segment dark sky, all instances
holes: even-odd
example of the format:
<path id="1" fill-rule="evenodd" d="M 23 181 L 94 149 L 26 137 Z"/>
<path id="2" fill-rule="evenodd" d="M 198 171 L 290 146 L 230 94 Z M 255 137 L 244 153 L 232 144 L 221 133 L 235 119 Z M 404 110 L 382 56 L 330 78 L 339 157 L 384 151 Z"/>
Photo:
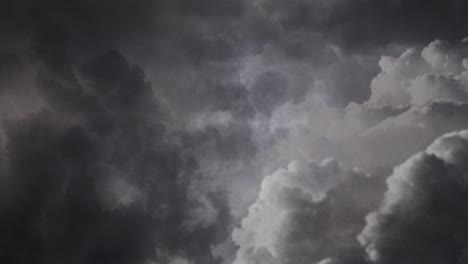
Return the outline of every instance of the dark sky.
<path id="1" fill-rule="evenodd" d="M 468 2 L 461 0 L 211 0 L 5 0 L 0 3 L 0 263 L 31 264 L 232 264 L 322 264 L 465 263 L 468 255 L 468 238 L 465 226 L 468 191 L 466 183 L 468 145 L 465 132 L 444 137 L 427 147 L 443 134 L 468 127 L 468 44 Z"/>

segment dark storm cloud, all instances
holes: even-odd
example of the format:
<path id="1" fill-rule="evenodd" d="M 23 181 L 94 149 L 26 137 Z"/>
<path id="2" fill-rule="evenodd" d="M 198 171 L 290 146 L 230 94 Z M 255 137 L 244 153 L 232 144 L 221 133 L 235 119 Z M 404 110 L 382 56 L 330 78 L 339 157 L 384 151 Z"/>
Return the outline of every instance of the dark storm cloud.
<path id="1" fill-rule="evenodd" d="M 152 255 L 152 234 L 151 219 L 136 208 L 130 208 L 121 212 L 105 210 L 99 203 L 99 183 L 106 174 L 96 152 L 96 145 L 82 127 L 57 124 L 57 120 L 53 120 L 53 113 L 42 113 L 14 125 L 9 129 L 7 149 L 10 161 L 10 173 L 5 181 L 9 199 L 6 206 L 2 206 L 1 223 L 2 248 L 0 256 L 3 263 L 42 263 L 65 262 L 100 263 L 129 263 L 142 262 Z"/>
<path id="2" fill-rule="evenodd" d="M 449 40 L 456 40 L 465 37 L 467 32 L 466 19 L 468 11 L 468 6 L 465 1 L 459 0 L 440 1 L 436 0 L 424 1 L 416 0 L 404 1 L 394 0 L 382 2 L 369 0 L 349 0 L 313 1 L 296 0 L 292 1 L 274 0 L 272 1 L 261 1 L 264 9 L 271 13 L 283 27 L 289 30 L 303 29 L 315 32 L 321 32 L 329 39 L 344 47 L 352 48 L 373 47 L 390 43 L 415 42 L 421 44 L 437 38 L 443 38 Z"/>
<path id="3" fill-rule="evenodd" d="M 435 38 L 442 38 L 450 40 L 463 38 L 467 29 L 465 19 L 468 8 L 464 2 L 459 0 L 443 1 L 400 1 L 394 0 L 383 3 L 367 0 L 306 1 L 302 0 L 286 1 L 281 0 L 259 1 L 206 1 L 198 2 L 191 0 L 163 1 L 139 0 L 130 2 L 126 1 L 64 1 L 49 0 L 40 2 L 23 0 L 4 2 L 2 19 L 3 33 L 36 32 L 38 26 L 48 21 L 62 25 L 69 32 L 75 46 L 79 46 L 81 51 L 91 53 L 111 47 L 121 48 L 143 60 L 150 60 L 151 64 L 176 65 L 189 62 L 198 64 L 210 61 L 227 61 L 238 56 L 260 52 L 268 44 L 278 47 L 292 60 L 306 60 L 320 65 L 327 64 L 336 59 L 329 47 L 330 42 L 345 50 L 357 48 L 362 53 L 374 53 L 376 48 L 391 44 L 400 44 L 412 42 L 423 44 Z M 342 88 L 347 92 L 356 88 Z"/>
<path id="4" fill-rule="evenodd" d="M 141 69 L 131 64 L 118 51 L 112 51 L 78 64 L 74 59 L 68 45 L 67 33 L 59 27 L 50 26 L 40 33 L 30 51 L 37 73 L 36 85 L 39 99 L 45 103 L 43 109 L 24 118 L 4 121 L 6 161 L 2 159 L 2 188 L 6 197 L 2 201 L 0 216 L 2 243 L 0 258 L 3 263 L 146 263 L 151 260 L 170 263 L 172 258 L 185 258 L 198 263 L 212 263 L 216 260 L 211 254 L 211 245 L 221 239 L 229 220 L 223 195 L 203 191 L 196 183 L 201 176 L 196 162 L 190 152 L 168 138 L 159 104 Z"/>
<path id="5" fill-rule="evenodd" d="M 395 53 L 408 44 L 421 45 L 437 37 L 451 40 L 465 37 L 468 5 L 461 1 L 291 0 L 214 0 L 58 1 L 6 0 L 0 6 L 0 107 L 2 122 L 0 133 L 1 172 L 0 215 L 0 253 L 1 263 L 132 263 L 206 264 L 219 262 L 211 251 L 230 235 L 230 229 L 246 212 L 247 205 L 257 200 L 257 188 L 266 170 L 274 170 L 297 155 L 307 159 L 342 153 L 347 162 L 365 160 L 371 169 L 403 159 L 449 129 L 459 129 L 465 122 L 466 104 L 458 102 L 464 97 L 464 56 L 445 42 L 432 42 L 422 57 L 414 51 L 399 58 L 385 57 L 378 63 L 381 53 Z M 269 263 L 307 262 L 334 263 L 363 263 L 365 251 L 354 238 L 365 224 L 364 217 L 380 198 L 382 177 L 371 178 L 345 171 L 354 175 L 330 189 L 313 190 L 325 195 L 319 202 L 297 197 L 297 189 L 311 192 L 300 184 L 291 190 L 290 179 L 281 177 L 276 183 L 286 196 L 278 198 L 274 191 L 265 199 L 277 206 L 258 226 L 267 228 L 283 210 L 289 213 L 286 225 L 271 231 L 272 244 L 255 251 L 250 241 L 238 241 L 241 256 Z M 376 244 L 383 253 L 392 243 L 371 236 L 368 242 Z M 395 97 L 402 99 L 409 107 L 393 105 Z M 299 181 L 309 181 L 315 173 L 304 173 Z M 325 173 L 332 180 L 339 175 L 334 169 Z M 236 248 L 231 245 L 230 252 L 221 254 L 232 258 Z M 245 233 L 259 231 L 247 223 Z M 263 207 L 262 191 L 255 205 Z M 380 72 L 369 90 L 369 84 L 381 66 Z M 449 102 L 435 101 L 440 98 L 453 100 Z M 448 256 L 440 249 L 437 256 Z M 266 237 L 257 233 L 259 242 Z M 345 108 L 350 101 L 358 103 Z M 461 252 L 458 239 L 455 246 Z"/>
<path id="6" fill-rule="evenodd" d="M 8 1 L 2 2 L 0 36 L 3 41 L 17 40 L 35 34 L 42 28 L 50 23 L 58 24 L 67 31 L 77 54 L 93 55 L 111 48 L 125 49 L 130 53 L 135 54 L 143 58 L 151 52 L 166 64 L 171 64 L 174 57 L 182 55 L 185 61 L 197 62 L 209 60 L 223 60 L 239 54 L 234 42 L 240 38 L 236 36 L 237 28 L 232 32 L 226 31 L 227 27 L 232 29 L 231 21 L 241 19 L 246 12 L 246 6 L 244 1 L 208 1 L 178 0 L 174 1 L 160 0 L 114 1 L 100 1 L 74 0 L 66 2 L 54 0 L 38 1 L 25 0 L 15 1 Z M 170 54 L 165 53 L 165 49 L 172 49 Z M 182 54 L 171 53 L 175 51 Z"/>
<path id="7" fill-rule="evenodd" d="M 355 21 L 363 17 L 358 11 L 367 9 L 384 23 L 368 23 L 368 27 L 380 32 L 381 24 L 387 23 L 378 12 L 370 11 L 374 8 L 380 10 L 386 8 L 367 1 L 333 1 L 326 4 L 319 1 L 213 1 L 196 2 L 191 0 L 165 1 L 140 0 L 131 2 L 123 1 L 75 1 L 67 2 L 51 0 L 38 2 L 22 0 L 24 1 L 8 1 L 6 6 L 10 6 L 3 17 L 5 27 L 9 27 L 6 32 L 23 32 L 34 33 L 45 23 L 51 22 L 62 25 L 69 34 L 77 54 L 95 54 L 110 47 L 123 50 L 125 54 L 130 54 L 149 68 L 162 74 L 160 68 L 166 69 L 170 67 L 172 72 L 179 72 L 188 65 L 194 67 L 198 75 L 218 76 L 218 68 L 202 70 L 210 62 L 220 62 L 224 67 L 241 57 L 262 52 L 266 45 L 271 45 L 284 55 L 284 61 L 300 61 L 312 65 L 310 71 L 318 71 L 337 60 L 336 54 L 330 47 L 330 35 L 342 36 L 348 34 L 359 39 L 358 47 L 364 44 L 368 46 L 369 39 L 361 38 L 359 34 L 347 33 Z M 354 63 L 352 70 L 360 74 L 361 78 L 347 78 L 338 64 L 328 68 L 330 83 L 325 92 L 331 102 L 345 105 L 350 101 L 364 101 L 368 95 L 366 85 L 376 69 L 369 69 L 369 64 Z M 345 23 L 339 23 L 342 12 L 351 18 Z M 332 27 L 320 25 L 320 23 L 336 25 L 342 27 L 336 30 Z M 162 78 L 169 78 L 151 75 L 151 80 L 158 82 Z M 173 81 L 161 89 L 172 89 L 175 85 Z M 289 20 L 307 16 L 306 20 L 292 21 Z M 214 84 L 206 83 L 207 90 L 211 90 Z M 349 61 L 343 61 L 343 68 L 348 68 Z M 231 73 L 234 77 L 239 68 L 233 68 Z M 302 91 L 312 89 L 303 85 Z M 339 47 L 348 45 L 336 42 Z M 315 20 L 320 20 L 319 25 Z"/>

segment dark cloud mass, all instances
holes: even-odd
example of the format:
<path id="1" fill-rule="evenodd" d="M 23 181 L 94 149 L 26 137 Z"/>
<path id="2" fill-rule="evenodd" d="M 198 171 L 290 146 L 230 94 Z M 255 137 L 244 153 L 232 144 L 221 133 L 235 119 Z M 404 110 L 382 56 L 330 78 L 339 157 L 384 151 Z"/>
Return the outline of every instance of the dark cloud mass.
<path id="1" fill-rule="evenodd" d="M 461 0 L 327 0 L 100 0 L 14 0 L 0 2 L 0 263 L 153 264 L 320 264 L 465 263 L 468 258 L 464 228 L 466 132 L 443 134 L 467 128 L 468 109 L 468 4 Z"/>
<path id="2" fill-rule="evenodd" d="M 385 199 L 380 208 L 367 217 L 367 225 L 359 237 L 361 243 L 365 246 L 371 260 L 380 263 L 463 263 L 467 260 L 467 248 L 466 231 L 464 227 L 467 215 L 464 202 L 467 198 L 466 182 L 467 134 L 465 130 L 461 132 L 448 134 L 437 140 L 424 152 L 415 155 L 406 162 L 395 169 L 392 175 L 387 179 L 388 189 L 385 195 Z"/>
<path id="3" fill-rule="evenodd" d="M 405 1 L 393 0 L 382 2 L 367 0 L 350 0 L 315 1 L 297 0 L 290 1 L 274 0 L 272 1 L 261 1 L 265 9 L 272 13 L 283 26 L 287 29 L 295 30 L 299 28 L 312 31 L 319 31 L 335 42 L 342 44 L 350 48 L 372 47 L 376 45 L 384 45 L 389 43 L 414 42 L 418 43 L 427 42 L 435 38 L 454 40 L 466 37 L 466 23 L 467 5 L 464 1 L 456 0 L 443 1 L 433 0 L 426 1 L 414 0 Z"/>
<path id="4" fill-rule="evenodd" d="M 0 257 L 3 263 L 146 263 L 151 260 L 169 262 L 175 256 L 192 259 L 197 262 L 210 263 L 214 261 L 209 246 L 223 232 L 216 222 L 223 221 L 226 212 L 223 198 L 215 193 L 197 193 L 190 191 L 199 176 L 197 164 L 190 152 L 169 139 L 157 101 L 141 69 L 132 65 L 116 50 L 77 65 L 68 55 L 67 38 L 60 29 L 46 30 L 36 41 L 32 56 L 38 70 L 35 84 L 40 98 L 45 105 L 41 110 L 18 120 L 4 120 L 6 142 L 4 154 L 8 154 L 2 177 L 5 196 L 1 216 L 3 242 Z M 206 210 L 213 210 L 211 219 L 205 219 Z"/>

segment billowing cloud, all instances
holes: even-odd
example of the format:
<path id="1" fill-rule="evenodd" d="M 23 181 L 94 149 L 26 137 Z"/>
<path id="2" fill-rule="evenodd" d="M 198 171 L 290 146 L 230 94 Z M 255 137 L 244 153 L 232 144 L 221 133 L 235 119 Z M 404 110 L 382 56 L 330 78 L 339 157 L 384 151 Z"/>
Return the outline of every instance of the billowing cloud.
<path id="1" fill-rule="evenodd" d="M 374 78 L 370 84 L 371 95 L 368 100 L 362 103 L 351 103 L 344 107 L 329 104 L 318 93 L 310 93 L 299 103 L 288 102 L 276 109 L 271 118 L 257 123 L 264 129 L 270 132 L 265 135 L 275 138 L 273 147 L 268 150 L 266 156 L 270 162 L 283 164 L 291 159 L 317 159 L 333 156 L 344 162 L 371 169 L 381 166 L 392 166 L 404 161 L 414 153 L 423 149 L 437 137 L 451 131 L 466 128 L 466 104 L 468 87 L 466 80 L 467 71 L 465 67 L 466 43 L 462 41 L 452 43 L 436 40 L 421 49 L 410 49 L 395 57 L 389 56 L 382 57 L 379 63 L 381 71 Z"/>
<path id="2" fill-rule="evenodd" d="M 334 261 L 349 261 L 347 263 L 356 263 L 363 260 L 363 252 L 356 241 L 355 237 L 364 225 L 363 217 L 369 209 L 377 203 L 379 186 L 378 182 L 371 178 L 363 172 L 357 169 L 351 170 L 345 168 L 335 160 L 330 159 L 320 162 L 309 162 L 293 161 L 285 169 L 280 169 L 263 179 L 258 197 L 255 203 L 250 206 L 248 215 L 242 220 L 241 227 L 233 232 L 233 239 L 239 246 L 234 264 L 263 263 L 335 263 Z"/>
<path id="3" fill-rule="evenodd" d="M 5 0 L 0 9 L 0 153 L 1 188 L 0 199 L 0 233 L 11 242 L 2 244 L 1 263 L 39 263 L 62 262 L 97 263 L 229 263 L 235 259 L 268 263 L 363 263 L 365 251 L 354 238 L 365 224 L 364 217 L 381 197 L 381 186 L 390 168 L 423 149 L 441 134 L 466 127 L 468 71 L 466 32 L 467 5 L 461 1 L 406 1 L 334 0 L 330 1 L 278 0 L 173 0 L 99 1 L 83 0 L 57 1 Z M 321 160 L 331 156 L 342 162 L 307 163 L 290 160 Z M 345 167 L 365 167 L 373 177 L 366 177 Z M 234 244 L 229 233 L 244 217 L 245 223 L 237 229 Z M 252 202 L 263 211 L 248 211 Z M 278 225 L 278 232 L 268 227 L 269 222 Z M 321 182 L 312 183 L 323 175 L 329 175 Z M 286 216 L 269 219 L 266 214 Z M 278 200 L 270 188 L 278 189 Z M 255 227 L 265 230 L 265 238 Z"/>
<path id="4" fill-rule="evenodd" d="M 466 261 L 467 243 L 464 228 L 467 216 L 464 207 L 464 202 L 467 198 L 466 180 L 468 135 L 467 131 L 447 134 L 438 139 L 423 152 L 415 155 L 401 165 L 397 167 L 387 181 L 388 188 L 384 200 L 379 209 L 367 216 L 367 225 L 359 236 L 359 240 L 365 248 L 371 261 L 378 263 L 413 263 L 417 262 L 432 263 L 462 263 Z"/>
<path id="5" fill-rule="evenodd" d="M 37 74 L 32 87 L 36 93 L 26 95 L 39 102 L 38 106 L 20 115 L 6 114 L 2 122 L 2 183 L 2 196 L 0 204 L 0 230 L 3 240 L 0 258 L 3 263 L 40 263 L 63 262 L 92 263 L 145 263 L 149 261 L 166 262 L 179 256 L 198 262 L 211 263 L 216 261 L 211 252 L 211 246 L 228 225 L 225 221 L 228 215 L 223 195 L 200 184 L 202 176 L 191 151 L 183 147 L 166 129 L 164 115 L 142 70 L 130 63 L 117 51 L 111 51 L 82 63 L 75 61 L 69 54 L 66 36 L 55 30 L 46 32 L 37 40 L 30 66 L 36 69 Z"/>
<path id="6" fill-rule="evenodd" d="M 406 104 L 422 104 L 429 101 L 439 99 L 451 99 L 455 101 L 466 101 L 466 75 L 465 60 L 467 55 L 467 46 L 465 41 L 450 43 L 446 41 L 435 40 L 421 51 L 414 49 L 409 49 L 398 57 L 383 56 L 378 63 L 382 71 L 372 80 L 371 87 L 372 94 L 368 103 L 381 104 L 399 105 Z"/>
<path id="7" fill-rule="evenodd" d="M 411 158 L 406 164 L 422 164 L 410 169 L 405 165 L 400 166 L 389 179 L 389 190 L 385 196 L 379 186 L 387 176 L 388 169 L 423 149 L 439 136 L 451 131 L 466 128 L 467 112 L 466 91 L 465 42 L 451 44 L 444 41 L 434 41 L 421 50 L 410 49 L 398 57 L 383 57 L 380 61 L 381 72 L 375 77 L 370 87 L 372 94 L 367 102 L 350 104 L 345 108 L 329 105 L 314 94 L 310 94 L 300 102 L 288 102 L 276 109 L 268 119 L 257 119 L 255 131 L 263 131 L 260 141 L 267 146 L 271 141 L 273 146 L 262 153 L 267 174 L 262 182 L 259 194 L 239 228 L 233 232 L 234 240 L 239 246 L 234 263 L 367 263 L 368 259 L 381 263 L 434 261 L 428 263 L 455 262 L 455 252 L 458 261 L 464 257 L 464 247 L 458 239 L 451 240 L 447 233 L 439 238 L 446 239 L 447 248 L 437 241 L 438 234 L 434 235 L 434 243 L 424 239 L 431 238 L 431 228 L 443 228 L 430 224 L 430 218 L 439 218 L 425 211 L 421 211 L 422 218 L 406 226 L 402 226 L 413 210 L 418 210 L 421 193 L 419 189 L 407 194 L 408 189 L 424 184 L 423 179 L 429 174 L 439 177 L 443 174 L 452 175 L 451 169 L 447 173 L 440 169 L 434 153 L 442 153 L 445 159 L 456 160 L 458 167 L 463 168 L 461 154 L 451 154 L 451 148 L 464 154 L 464 140 L 450 140 L 450 148 L 446 151 L 445 139 L 438 140 L 428 150 L 427 158 Z M 345 163 L 363 166 L 375 175 L 370 178 L 355 175 L 342 178 L 329 175 L 327 179 L 336 185 L 330 186 L 323 182 L 318 191 L 301 180 L 306 175 L 312 179 L 322 174 L 309 169 L 304 173 L 295 172 L 295 166 L 307 168 L 311 167 L 327 168 L 323 165 L 291 162 L 286 169 L 274 170 L 275 164 L 287 164 L 289 159 L 325 158 L 328 154 L 337 157 Z M 396 175 L 404 172 L 408 175 L 418 174 L 418 181 L 393 191 Z M 385 200 L 377 213 L 369 215 L 366 228 L 363 217 L 372 211 L 381 198 Z M 309 191 L 324 196 L 316 200 L 301 195 Z M 332 217 L 347 217 L 348 223 L 333 222 Z M 438 210 L 451 207 L 455 200 L 446 201 Z M 426 248 L 437 247 L 433 255 L 424 253 Z M 436 195 L 450 195 L 450 191 L 443 189 Z M 347 214 L 346 208 L 359 212 L 352 216 Z M 424 222 L 428 222 L 427 230 L 418 229 Z M 365 226 L 359 240 L 362 245 L 356 245 L 358 235 Z M 394 202 L 406 210 L 393 209 Z M 354 189 L 346 191 L 346 184 L 353 184 Z M 456 212 L 453 221 L 463 221 Z M 378 259 L 380 251 L 388 255 Z M 401 222 L 395 222 L 395 217 L 401 217 Z M 400 184 L 407 184 L 406 177 Z M 463 182 L 454 179 L 453 184 Z M 301 184 L 289 184 L 290 180 Z M 414 258 L 410 253 L 415 248 Z M 433 162 L 436 168 L 431 172 Z M 442 211 L 433 214 L 442 215 Z M 399 247 L 408 243 L 412 245 Z"/>

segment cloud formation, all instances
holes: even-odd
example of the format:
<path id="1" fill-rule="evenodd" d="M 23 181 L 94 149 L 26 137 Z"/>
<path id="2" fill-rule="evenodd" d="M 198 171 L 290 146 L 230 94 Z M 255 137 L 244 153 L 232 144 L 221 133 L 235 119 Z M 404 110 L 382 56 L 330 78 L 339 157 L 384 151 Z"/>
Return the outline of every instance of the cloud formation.
<path id="1" fill-rule="evenodd" d="M 383 56 L 379 63 L 380 71 L 370 83 L 371 94 L 368 100 L 362 103 L 351 103 L 344 107 L 330 105 L 314 93 L 310 93 L 302 102 L 296 103 L 289 102 L 277 108 L 270 119 L 263 120 L 262 124 L 276 140 L 268 155 L 268 159 L 277 159 L 281 164 L 290 159 L 319 159 L 333 156 L 345 162 L 368 169 L 380 166 L 391 166 L 402 162 L 414 153 L 421 150 L 439 136 L 450 131 L 466 128 L 466 102 L 467 88 L 465 62 L 467 44 L 462 41 L 452 43 L 444 41 L 436 40 L 420 50 L 412 48 L 405 51 L 399 56 Z"/>
<path id="2" fill-rule="evenodd" d="M 397 168 L 388 180 L 388 192 L 384 195 L 381 185 L 387 176 L 388 169 L 426 148 L 433 140 L 450 131 L 466 128 L 466 93 L 465 42 L 453 43 L 436 40 L 421 50 L 410 49 L 398 57 L 383 57 L 380 61 L 381 71 L 371 83 L 371 95 L 368 101 L 362 104 L 352 103 L 345 108 L 333 107 L 311 95 L 300 103 L 287 103 L 275 111 L 266 123 L 267 129 L 276 140 L 266 161 L 267 166 L 274 160 L 281 164 L 291 158 L 303 159 L 314 158 L 319 159 L 332 155 L 349 164 L 363 166 L 375 176 L 370 178 L 350 176 L 340 183 L 340 172 L 328 176 L 327 180 L 334 182 L 335 186 L 321 185 L 318 194 L 324 195 L 316 200 L 299 197 L 301 193 L 315 190 L 300 180 L 292 180 L 303 177 L 313 179 L 316 172 L 295 173 L 293 162 L 285 169 L 281 169 L 265 177 L 257 199 L 250 208 L 239 229 L 233 231 L 233 237 L 239 247 L 234 263 L 367 263 L 462 262 L 465 257 L 465 244 L 462 238 L 452 237 L 459 224 L 445 232 L 442 225 L 461 223 L 464 217 L 459 206 L 463 193 L 457 194 L 463 184 L 466 132 L 444 136 L 429 147 L 426 154 L 416 155 Z M 444 214 L 444 210 L 455 210 L 453 216 Z M 345 224 L 331 216 L 348 219 Z M 352 189 L 346 190 L 346 182 L 354 184 Z M 366 215 L 375 210 L 367 219 L 367 226 L 363 221 Z M 385 200 L 380 207 L 375 208 L 381 199 Z M 289 180 L 302 184 L 288 185 Z M 355 214 L 350 214 L 346 209 L 352 208 Z M 434 248 L 430 254 L 426 253 L 427 248 Z M 356 244 L 358 235 L 361 245 Z M 439 205 L 431 210 L 433 204 Z M 320 227 L 320 232 L 314 229 Z"/>
<path id="3" fill-rule="evenodd" d="M 446 132 L 466 128 L 468 110 L 466 21 L 468 6 L 461 0 L 437 1 L 408 1 L 334 0 L 330 1 L 280 0 L 210 0 L 206 1 L 180 0 L 93 1 L 89 0 L 57 1 L 5 0 L 0 9 L 0 152 L 4 158 L 0 159 L 0 235 L 8 239 L 0 249 L 1 263 L 204 263 L 256 262 L 275 263 L 365 263 L 366 250 L 354 239 L 365 225 L 364 215 L 375 209 L 383 194 L 383 183 L 393 166 L 402 162 Z M 390 259 L 380 246 L 388 243 L 370 236 L 368 243 Z M 305 160 L 321 160 L 332 156 L 341 162 L 301 162 Z M 348 168 L 364 167 L 372 177 Z M 235 242 L 231 238 L 231 230 L 236 227 Z"/>
<path id="4" fill-rule="evenodd" d="M 201 175 L 192 153 L 179 144 L 167 131 L 164 116 L 141 69 L 131 64 L 117 51 L 111 51 L 82 63 L 76 62 L 69 54 L 66 35 L 57 29 L 45 32 L 37 40 L 29 66 L 34 68 L 36 73 L 33 83 L 34 94 L 22 95 L 34 98 L 39 106 L 33 111 L 19 115 L 6 113 L 2 122 L 2 157 L 2 195 L 0 210 L 1 234 L 4 241 L 0 255 L 1 263 L 52 263 L 56 262 L 87 263 L 145 263 L 149 261 L 166 262 L 177 256 L 204 263 L 215 263 L 210 247 L 228 224 L 221 225 L 228 214 L 224 198 L 212 189 L 204 189 L 200 183 Z"/>
<path id="5" fill-rule="evenodd" d="M 387 179 L 388 188 L 384 200 L 379 209 L 367 216 L 367 225 L 359 237 L 361 244 L 365 247 L 371 261 L 378 263 L 413 263 L 417 262 L 432 263 L 463 263 L 466 259 L 467 242 L 465 237 L 464 228 L 467 215 L 464 208 L 464 202 L 467 198 L 466 181 L 468 134 L 467 130 L 448 134 L 438 139 L 423 152 L 415 155 L 394 170 L 393 174 Z"/>
<path id="6" fill-rule="evenodd" d="M 376 199 L 379 188 L 378 182 L 371 178 L 362 171 L 355 169 L 347 169 L 334 160 L 329 159 L 321 162 L 312 162 L 292 161 L 285 169 L 280 169 L 263 179 L 257 200 L 250 206 L 248 215 L 241 221 L 241 227 L 233 231 L 233 238 L 239 247 L 234 264 L 263 263 L 333 263 L 346 260 L 346 264 L 364 260 L 363 253 L 355 238 L 364 225 L 363 217 L 369 209 L 376 204 Z"/>

